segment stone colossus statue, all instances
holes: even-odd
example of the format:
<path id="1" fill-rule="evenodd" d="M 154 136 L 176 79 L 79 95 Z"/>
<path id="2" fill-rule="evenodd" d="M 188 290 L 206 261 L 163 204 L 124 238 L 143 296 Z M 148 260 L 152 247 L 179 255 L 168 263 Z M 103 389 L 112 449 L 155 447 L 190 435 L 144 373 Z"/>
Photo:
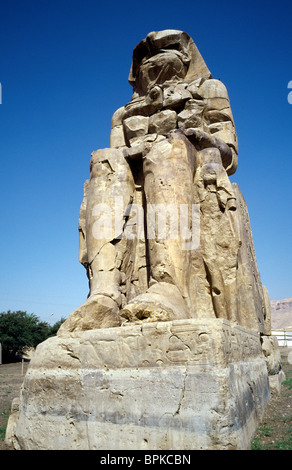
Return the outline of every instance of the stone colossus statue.
<path id="1" fill-rule="evenodd" d="M 149 33 L 134 49 L 129 81 L 133 88 L 132 100 L 113 114 L 109 148 L 93 151 L 90 164 L 90 179 L 84 184 L 84 198 L 81 206 L 79 226 L 80 241 L 79 260 L 87 270 L 90 292 L 86 302 L 70 315 L 59 331 L 60 335 L 73 331 L 118 326 L 132 322 L 159 321 L 194 318 L 223 318 L 263 332 L 266 314 L 265 297 L 257 268 L 245 202 L 236 184 L 231 184 L 229 177 L 236 171 L 238 150 L 237 137 L 227 90 L 222 82 L 213 78 L 195 44 L 186 33 L 175 29 Z"/>

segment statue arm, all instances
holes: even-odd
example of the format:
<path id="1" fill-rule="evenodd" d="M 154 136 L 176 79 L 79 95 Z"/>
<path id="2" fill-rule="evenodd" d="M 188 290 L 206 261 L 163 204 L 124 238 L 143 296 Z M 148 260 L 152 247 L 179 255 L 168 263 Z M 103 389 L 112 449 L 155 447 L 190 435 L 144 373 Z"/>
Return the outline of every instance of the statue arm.
<path id="1" fill-rule="evenodd" d="M 233 159 L 233 155 L 232 150 L 228 144 L 220 138 L 210 134 L 198 128 L 189 128 L 184 130 L 184 133 L 195 147 L 198 151 L 209 148 L 217 148 L 220 152 L 222 163 L 224 168 L 228 168 L 232 163 Z"/>
<path id="2" fill-rule="evenodd" d="M 123 126 L 123 122 L 122 122 L 125 112 L 125 108 L 124 106 L 116 110 L 112 117 L 111 123 L 110 144 L 110 148 L 117 148 L 124 147 L 126 146 L 124 133 Z"/>
<path id="3" fill-rule="evenodd" d="M 230 150 L 228 158 L 226 156 L 222 155 L 223 164 L 228 174 L 231 175 L 236 171 L 238 158 L 238 147 L 237 136 L 233 116 L 230 105 L 229 97 L 225 86 L 221 81 L 213 79 L 205 80 L 199 88 L 199 92 L 203 97 L 206 103 L 204 114 L 204 120 L 212 136 L 224 143 L 228 146 Z"/>
<path id="4" fill-rule="evenodd" d="M 79 224 L 78 228 L 79 232 L 79 262 L 86 268 L 87 268 L 88 262 L 87 250 L 86 241 L 86 216 L 87 196 L 89 184 L 89 180 L 86 180 L 85 184 L 84 185 L 84 193 L 82 203 L 80 209 Z"/>

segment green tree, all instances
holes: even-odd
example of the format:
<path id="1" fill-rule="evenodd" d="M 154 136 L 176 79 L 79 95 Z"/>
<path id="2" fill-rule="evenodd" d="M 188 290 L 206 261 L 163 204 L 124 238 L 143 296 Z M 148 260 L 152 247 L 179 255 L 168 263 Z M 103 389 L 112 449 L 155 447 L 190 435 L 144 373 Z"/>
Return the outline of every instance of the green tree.
<path id="1" fill-rule="evenodd" d="M 54 336 L 58 333 L 57 332 L 61 325 L 66 319 L 62 317 L 59 321 L 57 321 L 54 325 L 50 326 L 49 331 L 49 337 Z"/>
<path id="2" fill-rule="evenodd" d="M 27 347 L 35 347 L 50 336 L 50 331 L 52 327 L 46 322 L 40 320 L 36 315 L 22 311 L 17 311 L 13 312 L 9 311 L 0 313 L 0 341 L 2 345 L 2 354 L 3 362 L 11 362 L 16 360 L 18 356 L 22 354 Z"/>

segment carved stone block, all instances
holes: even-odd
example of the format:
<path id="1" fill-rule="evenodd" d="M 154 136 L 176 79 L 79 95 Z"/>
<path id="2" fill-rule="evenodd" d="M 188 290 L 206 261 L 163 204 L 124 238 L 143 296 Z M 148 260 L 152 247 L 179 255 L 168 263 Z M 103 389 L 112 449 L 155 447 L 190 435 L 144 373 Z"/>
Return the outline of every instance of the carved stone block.
<path id="1" fill-rule="evenodd" d="M 17 420 L 11 420 L 10 433 L 6 440 L 15 447 L 23 449 L 82 450 L 145 449 L 149 450 L 210 449 L 248 449 L 254 432 L 262 416 L 270 394 L 267 371 L 258 335 L 224 320 L 198 320 L 190 319 L 171 322 L 159 322 L 116 328 L 92 330 L 67 338 L 55 337 L 39 345 L 24 381 Z"/>

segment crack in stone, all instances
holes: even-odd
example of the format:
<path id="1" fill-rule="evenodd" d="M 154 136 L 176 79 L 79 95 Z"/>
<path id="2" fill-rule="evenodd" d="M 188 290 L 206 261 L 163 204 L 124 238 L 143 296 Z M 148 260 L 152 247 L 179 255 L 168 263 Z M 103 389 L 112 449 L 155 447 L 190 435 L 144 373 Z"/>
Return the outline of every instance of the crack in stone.
<path id="1" fill-rule="evenodd" d="M 173 333 L 172 333 L 170 337 L 170 339 L 173 338 L 173 337 L 178 339 L 185 347 L 191 351 L 192 351 L 190 346 L 180 337 L 177 334 Z"/>
<path id="2" fill-rule="evenodd" d="M 173 416 L 179 415 L 181 407 L 183 399 L 184 399 L 185 393 L 186 380 L 188 373 L 188 367 L 186 366 L 184 375 L 184 379 L 183 386 L 181 394 L 178 405 L 177 410 L 175 412 Z"/>

